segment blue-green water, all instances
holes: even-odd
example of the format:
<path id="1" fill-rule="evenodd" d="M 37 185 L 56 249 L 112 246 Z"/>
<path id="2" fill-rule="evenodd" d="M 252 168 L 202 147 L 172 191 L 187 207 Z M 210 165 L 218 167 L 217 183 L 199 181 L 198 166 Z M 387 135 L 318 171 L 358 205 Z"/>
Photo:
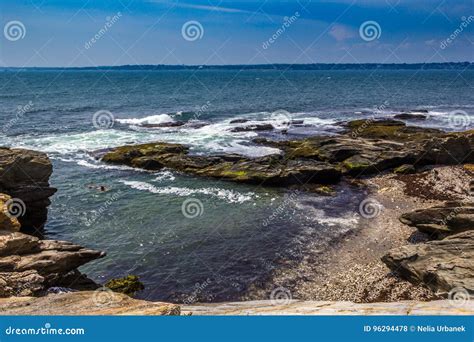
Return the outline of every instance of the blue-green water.
<path id="1" fill-rule="evenodd" d="M 253 122 L 272 123 L 277 129 L 271 133 L 260 133 L 275 138 L 298 137 L 310 134 L 335 134 L 340 129 L 336 122 L 369 116 L 388 117 L 406 110 L 429 109 L 428 118 L 422 125 L 452 130 L 474 128 L 474 71 L 297 71 L 207 71 L 109 71 L 29 71 L 0 73 L 0 115 L 3 126 L 0 145 L 30 148 L 47 152 L 55 165 L 51 183 L 59 190 L 53 198 L 45 233 L 48 238 L 63 239 L 106 251 L 107 257 L 84 266 L 82 270 L 99 282 L 131 273 L 139 275 L 147 287 L 140 296 L 148 299 L 177 300 L 221 300 L 238 299 L 250 285 L 264 282 L 271 271 L 301 258 L 308 243 L 317 241 L 323 248 L 333 239 L 355 227 L 358 221 L 357 208 L 362 195 L 346 187 L 334 199 L 282 189 L 266 188 L 192 177 L 167 170 L 153 173 L 101 164 L 90 153 L 96 150 L 131 143 L 154 141 L 170 141 L 190 145 L 193 153 L 228 152 L 256 156 L 279 152 L 277 150 L 253 145 L 250 141 L 258 135 L 254 132 L 232 133 L 231 119 L 245 118 Z M 183 202 L 190 199 L 201 201 L 200 216 L 188 218 L 182 212 Z M 144 123 L 153 124 L 183 120 L 184 126 L 163 128 L 142 127 Z M 304 121 L 303 125 L 290 126 L 286 136 L 280 133 L 288 117 Z M 94 125 L 93 115 L 99 111 L 107 111 L 105 126 Z M 460 111 L 461 123 L 452 120 L 451 111 Z M 104 185 L 109 191 L 97 192 L 96 185 Z"/>

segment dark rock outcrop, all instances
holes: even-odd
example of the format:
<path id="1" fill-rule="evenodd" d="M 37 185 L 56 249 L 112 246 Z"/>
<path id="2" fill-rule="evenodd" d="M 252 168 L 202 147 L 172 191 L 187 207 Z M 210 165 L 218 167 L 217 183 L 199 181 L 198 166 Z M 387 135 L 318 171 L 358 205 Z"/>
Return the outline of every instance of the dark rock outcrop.
<path id="1" fill-rule="evenodd" d="M 413 283 L 423 283 L 437 293 L 443 295 L 447 295 L 451 290 L 459 288 L 465 290 L 471 297 L 474 293 L 474 229 L 457 234 L 449 236 L 442 240 L 438 240 L 420 244 L 403 246 L 392 250 L 381 259 L 388 267 Z"/>
<path id="2" fill-rule="evenodd" d="M 92 260 L 103 257 L 105 253 L 85 248 L 65 241 L 47 240 L 40 240 L 36 237 L 18 232 L 0 230 L 0 297 L 20 295 L 36 295 L 44 293 L 50 286 L 64 286 L 72 288 L 97 288 L 98 286 L 77 271 L 78 267 Z"/>
<path id="3" fill-rule="evenodd" d="M 196 156 L 188 154 L 188 148 L 178 144 L 158 143 L 118 147 L 103 156 L 102 160 L 109 163 L 122 164 L 146 169 L 155 170 L 166 167 L 184 172 L 202 176 L 226 179 L 238 182 L 253 183 L 265 183 L 269 185 L 278 185 L 302 182 L 327 183 L 336 183 L 339 179 L 342 173 L 334 166 L 314 160 L 288 160 L 279 155 L 251 159 L 237 155 Z"/>
<path id="4" fill-rule="evenodd" d="M 394 116 L 394 119 L 405 120 L 426 120 L 426 115 L 420 114 L 405 113 L 401 113 Z"/>
<path id="5" fill-rule="evenodd" d="M 181 145 L 160 142 L 115 148 L 105 154 L 101 160 L 106 162 L 153 170 L 165 167 L 197 175 L 220 178 L 239 182 L 254 183 L 264 183 L 268 185 L 283 185 L 295 183 L 313 183 L 328 184 L 337 182 L 342 175 L 358 176 L 377 173 L 409 164 L 416 170 L 417 167 L 432 164 L 454 164 L 474 162 L 474 131 L 447 134 L 438 130 L 406 126 L 402 121 L 388 120 L 375 121 L 365 120 L 356 120 L 346 124 L 347 131 L 342 135 L 330 137 L 320 136 L 291 141 L 271 141 L 261 138 L 255 139 L 254 143 L 279 148 L 283 154 L 256 158 L 251 158 L 235 155 L 222 155 L 198 156 L 190 155 L 187 147 Z"/>
<path id="6" fill-rule="evenodd" d="M 253 124 L 251 125 L 243 126 L 239 126 L 231 129 L 231 132 L 240 132 L 259 131 L 270 131 L 274 129 L 274 126 L 270 124 Z"/>
<path id="7" fill-rule="evenodd" d="M 415 227 L 421 231 L 437 237 L 442 237 L 451 234 L 457 233 L 468 230 L 474 230 L 474 203 L 448 202 L 441 206 L 435 206 L 430 208 L 417 210 L 401 215 L 400 220 L 403 223 Z"/>
<path id="8" fill-rule="evenodd" d="M 49 178 L 52 172 L 52 164 L 45 153 L 23 149 L 0 148 L 0 192 L 10 195 L 13 198 L 18 198 L 24 203 L 25 207 L 24 214 L 18 217 L 23 229 L 30 231 L 41 230 L 47 218 L 47 208 L 50 203 L 49 197 L 56 192 L 55 188 L 50 187 L 49 182 Z"/>

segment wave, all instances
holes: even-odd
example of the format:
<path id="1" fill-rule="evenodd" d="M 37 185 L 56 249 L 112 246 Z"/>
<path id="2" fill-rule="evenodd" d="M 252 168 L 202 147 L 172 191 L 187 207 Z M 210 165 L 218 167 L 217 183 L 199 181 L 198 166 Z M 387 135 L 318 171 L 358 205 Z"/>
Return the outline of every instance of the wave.
<path id="1" fill-rule="evenodd" d="M 153 115 L 142 118 L 116 119 L 114 120 L 116 121 L 123 124 L 135 125 L 152 124 L 157 124 L 174 122 L 175 120 L 168 114 L 159 114 L 157 115 Z"/>
<path id="2" fill-rule="evenodd" d="M 152 184 L 146 182 L 138 181 L 118 180 L 122 183 L 134 189 L 148 192 L 156 194 L 167 194 L 185 197 L 192 195 L 199 194 L 207 195 L 219 198 L 225 200 L 229 203 L 241 203 L 246 202 L 258 197 L 255 193 L 249 192 L 244 194 L 231 190 L 216 188 L 201 188 L 195 189 L 184 187 L 173 187 L 169 186 L 165 187 L 157 187 Z"/>

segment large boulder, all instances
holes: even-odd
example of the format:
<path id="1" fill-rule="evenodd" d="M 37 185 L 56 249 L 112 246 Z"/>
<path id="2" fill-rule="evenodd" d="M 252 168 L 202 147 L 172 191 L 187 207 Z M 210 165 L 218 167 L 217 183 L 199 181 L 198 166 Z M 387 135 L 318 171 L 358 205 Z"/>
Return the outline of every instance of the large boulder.
<path id="1" fill-rule="evenodd" d="M 57 191 L 49 185 L 49 178 L 52 172 L 52 165 L 49 159 L 45 153 L 30 150 L 22 149 L 0 148 L 0 192 L 5 193 L 15 199 L 19 199 L 24 207 L 22 214 L 17 217 L 23 229 L 28 230 L 38 230 L 42 229 L 47 218 L 47 208 L 50 203 L 49 197 Z"/>
<path id="2" fill-rule="evenodd" d="M 401 215 L 400 220 L 403 223 L 415 227 L 421 231 L 437 237 L 442 237 L 450 234 L 457 233 L 468 230 L 474 230 L 474 203 L 448 202 L 443 205 L 431 207 L 426 209 L 420 209 Z"/>
<path id="3" fill-rule="evenodd" d="M 99 286 L 87 279 L 77 271 L 78 267 L 90 261 L 103 257 L 106 253 L 85 248 L 65 241 L 47 240 L 41 240 L 36 237 L 18 232 L 0 230 L 0 296 L 25 295 L 34 295 L 43 293 L 51 286 L 65 286 L 75 288 L 95 288 Z"/>
<path id="4" fill-rule="evenodd" d="M 381 260 L 391 269 L 413 283 L 423 283 L 437 293 L 443 295 L 449 294 L 454 289 L 461 288 L 468 292 L 470 295 L 474 295 L 474 230 L 470 230 L 458 234 L 452 235 L 442 240 L 437 240 L 419 244 L 403 246 L 389 251 Z"/>

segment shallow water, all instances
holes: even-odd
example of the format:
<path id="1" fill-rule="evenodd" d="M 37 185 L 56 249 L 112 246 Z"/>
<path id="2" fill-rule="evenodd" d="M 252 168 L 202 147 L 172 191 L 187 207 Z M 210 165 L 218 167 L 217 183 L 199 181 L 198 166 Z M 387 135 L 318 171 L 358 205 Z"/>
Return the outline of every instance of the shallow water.
<path id="1" fill-rule="evenodd" d="M 457 71 L 293 71 L 283 74 L 273 71 L 225 71 L 98 72 L 58 71 L 0 72 L 0 116 L 4 124 L 0 141 L 1 145 L 31 148 L 47 152 L 53 161 L 54 172 L 50 182 L 59 190 L 53 198 L 45 233 L 48 238 L 64 239 L 106 251 L 107 257 L 84 266 L 82 270 L 94 279 L 103 282 L 109 278 L 133 274 L 139 275 L 147 287 L 140 295 L 144 298 L 181 301 L 238 299 L 250 285 L 265 281 L 272 270 L 300 258 L 308 241 L 318 241 L 323 248 L 333 239 L 355 227 L 358 219 L 357 206 L 364 195 L 342 186 L 336 197 L 322 197 L 281 189 L 260 187 L 192 177 L 167 170 L 147 172 L 119 166 L 104 165 L 93 158 L 91 153 L 96 150 L 125 144 L 160 140 L 188 144 L 193 153 L 229 152 L 257 156 L 280 152 L 275 149 L 252 145 L 251 140 L 258 135 L 254 132 L 232 133 L 230 119 L 245 118 L 251 123 L 271 123 L 278 129 L 272 133 L 261 133 L 278 139 L 311 134 L 333 134 L 340 130 L 339 121 L 370 116 L 385 117 L 411 109 L 428 109 L 428 119 L 418 124 L 450 130 L 474 128 L 474 93 L 468 90 L 474 79 L 474 72 L 464 72 L 461 78 Z M 92 117 L 99 109 L 111 112 L 114 119 L 108 128 L 94 128 Z M 183 120 L 184 126 L 165 128 L 143 128 L 142 123 L 153 124 Z M 461 109 L 465 125 L 454 122 L 448 113 Z M 288 119 L 305 121 L 303 126 L 287 126 Z M 97 192 L 97 185 L 104 185 L 109 191 Z M 288 135 L 280 135 L 280 129 L 288 129 Z"/>

